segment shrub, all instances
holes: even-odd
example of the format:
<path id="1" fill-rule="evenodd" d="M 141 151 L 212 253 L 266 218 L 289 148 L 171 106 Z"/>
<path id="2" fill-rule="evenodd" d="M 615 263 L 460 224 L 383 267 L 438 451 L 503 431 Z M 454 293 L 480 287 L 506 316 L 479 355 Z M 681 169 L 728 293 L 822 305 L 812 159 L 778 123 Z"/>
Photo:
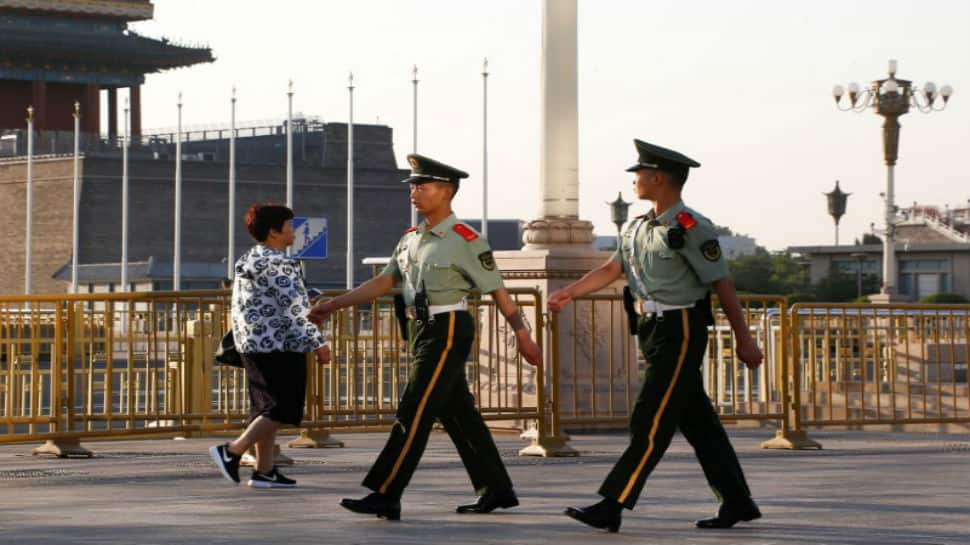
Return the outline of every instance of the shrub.
<path id="1" fill-rule="evenodd" d="M 936 304 L 953 303 L 966 303 L 970 302 L 965 296 L 955 293 L 941 292 L 921 298 L 918 303 Z"/>

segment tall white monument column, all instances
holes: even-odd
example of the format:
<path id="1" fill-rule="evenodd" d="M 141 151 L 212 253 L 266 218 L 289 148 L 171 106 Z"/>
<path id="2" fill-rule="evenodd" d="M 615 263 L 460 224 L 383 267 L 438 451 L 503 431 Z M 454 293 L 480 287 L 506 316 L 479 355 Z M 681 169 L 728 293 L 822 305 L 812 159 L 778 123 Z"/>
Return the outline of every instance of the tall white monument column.
<path id="1" fill-rule="evenodd" d="M 539 171 L 541 190 L 539 218 L 528 223 L 523 234 L 527 248 L 541 248 L 553 244 L 577 244 L 588 245 L 593 241 L 592 223 L 578 219 L 578 193 L 579 183 L 578 160 L 578 74 L 577 51 L 577 0 L 542 0 L 542 20 L 540 94 L 542 103 L 540 109 L 541 121 L 540 166 Z"/>
<path id="2" fill-rule="evenodd" d="M 526 316 L 533 325 L 538 322 L 537 309 L 548 320 L 545 304 L 550 293 L 576 280 L 588 271 L 603 264 L 612 254 L 593 250 L 593 224 L 579 218 L 577 0 L 542 0 L 541 75 L 541 136 L 539 167 L 541 193 L 537 218 L 527 223 L 523 234 L 524 250 L 494 252 L 508 288 L 538 288 L 542 298 L 539 309 L 526 305 Z M 558 396 L 564 417 L 591 413 L 594 403 L 602 415 L 610 399 L 625 399 L 625 388 L 635 377 L 628 376 L 630 370 L 623 366 L 621 354 L 630 349 L 621 305 L 611 305 L 611 301 L 583 302 L 571 304 L 561 315 L 554 343 L 549 328 L 544 329 L 544 390 L 547 394 L 546 415 L 551 414 L 551 396 Z M 526 455 L 558 456 L 575 454 L 561 428 L 551 424 L 541 433 L 532 433 L 532 445 L 520 452 Z M 619 295 L 624 283 L 618 282 L 604 290 L 602 294 Z M 557 376 L 553 380 L 551 356 L 555 349 L 559 356 Z M 617 184 L 630 178 L 618 171 Z M 535 376 L 525 376 L 524 380 L 535 380 Z M 604 193 L 613 196 L 616 188 Z"/>

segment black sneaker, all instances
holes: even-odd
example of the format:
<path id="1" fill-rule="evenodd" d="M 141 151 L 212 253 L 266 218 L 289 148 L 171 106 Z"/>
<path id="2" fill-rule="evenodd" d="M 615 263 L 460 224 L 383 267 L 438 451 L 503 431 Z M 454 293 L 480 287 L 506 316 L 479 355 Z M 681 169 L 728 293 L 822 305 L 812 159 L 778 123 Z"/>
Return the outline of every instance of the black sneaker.
<path id="1" fill-rule="evenodd" d="M 266 474 L 255 471 L 252 474 L 251 479 L 247 482 L 248 486 L 255 488 L 292 488 L 296 487 L 296 481 L 285 476 L 275 467 L 270 472 Z"/>
<path id="2" fill-rule="evenodd" d="M 239 467 L 242 456 L 234 454 L 229 451 L 228 444 L 213 446 L 209 448 L 209 452 L 212 459 L 224 477 L 228 480 L 236 484 L 240 483 L 239 472 Z"/>

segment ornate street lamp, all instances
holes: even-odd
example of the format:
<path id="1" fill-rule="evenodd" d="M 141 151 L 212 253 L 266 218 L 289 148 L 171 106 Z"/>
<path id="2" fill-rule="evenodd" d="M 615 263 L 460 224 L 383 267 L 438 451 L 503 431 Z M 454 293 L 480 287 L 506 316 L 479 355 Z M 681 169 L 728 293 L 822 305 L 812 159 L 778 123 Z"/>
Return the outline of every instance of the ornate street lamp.
<path id="1" fill-rule="evenodd" d="M 617 248 L 619 248 L 621 235 L 622 227 L 626 222 L 628 218 L 628 209 L 632 203 L 626 202 L 622 199 L 622 192 L 619 192 L 616 200 L 608 203 L 611 211 L 611 221 L 617 226 Z"/>
<path id="2" fill-rule="evenodd" d="M 885 194 L 885 224 L 883 258 L 883 279 L 881 293 L 889 296 L 896 295 L 895 239 L 896 207 L 894 203 L 894 167 L 897 161 L 900 125 L 898 121 L 899 116 L 906 114 L 912 107 L 923 113 L 944 110 L 954 90 L 949 84 L 938 89 L 934 83 L 928 81 L 920 89 L 910 81 L 896 78 L 897 61 L 889 60 L 889 78 L 877 80 L 864 89 L 854 82 L 848 84 L 847 88 L 837 84 L 833 89 L 833 95 L 839 110 L 859 113 L 871 107 L 884 118 L 883 133 L 884 155 L 887 168 L 887 190 Z M 848 104 L 843 108 L 841 100 L 848 93 Z"/>
<path id="3" fill-rule="evenodd" d="M 845 214 L 847 198 L 850 194 L 842 191 L 839 186 L 839 182 L 837 179 L 835 187 L 831 192 L 823 193 L 827 197 L 828 205 L 828 213 L 833 217 L 835 224 L 835 245 L 839 246 L 839 222 L 841 217 Z"/>

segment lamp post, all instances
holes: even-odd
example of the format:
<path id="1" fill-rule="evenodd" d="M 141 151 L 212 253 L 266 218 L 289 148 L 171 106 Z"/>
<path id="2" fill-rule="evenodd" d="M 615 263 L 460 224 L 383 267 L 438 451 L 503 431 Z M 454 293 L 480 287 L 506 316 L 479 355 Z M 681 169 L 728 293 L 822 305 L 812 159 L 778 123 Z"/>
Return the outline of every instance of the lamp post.
<path id="1" fill-rule="evenodd" d="M 27 168 L 26 191 L 26 209 L 25 262 L 25 274 L 24 295 L 31 295 L 32 265 L 32 234 L 33 212 L 33 144 L 34 110 L 31 105 L 27 109 Z"/>
<path id="2" fill-rule="evenodd" d="M 898 121 L 899 116 L 907 114 L 912 106 L 922 113 L 944 110 L 954 89 L 948 84 L 937 89 L 935 83 L 927 82 L 920 89 L 910 81 L 896 78 L 897 62 L 890 59 L 887 78 L 874 81 L 864 89 L 854 82 L 848 84 L 847 88 L 836 84 L 832 93 L 839 110 L 860 113 L 871 107 L 876 113 L 884 118 L 883 131 L 884 158 L 887 166 L 887 189 L 885 193 L 885 224 L 883 258 L 883 277 L 881 293 L 891 298 L 896 295 L 895 230 L 897 208 L 894 202 L 894 167 L 897 162 L 900 125 Z M 849 102 L 846 107 L 842 107 L 842 97 L 847 94 Z"/>
<path id="3" fill-rule="evenodd" d="M 611 221 L 617 226 L 617 248 L 619 248 L 620 244 L 621 233 L 622 227 L 626 222 L 628 218 L 628 209 L 632 203 L 626 202 L 622 199 L 622 194 L 620 191 L 616 200 L 608 203 L 611 211 Z"/>
<path id="4" fill-rule="evenodd" d="M 839 222 L 841 217 L 845 214 L 847 197 L 851 194 L 842 191 L 839 186 L 839 182 L 837 179 L 835 187 L 831 192 L 825 193 L 828 203 L 828 213 L 833 217 L 835 224 L 835 245 L 839 246 Z"/>
<path id="5" fill-rule="evenodd" d="M 857 284 L 857 298 L 860 298 L 862 295 L 862 271 L 863 267 L 867 254 L 860 252 L 854 252 L 849 255 L 857 260 L 856 276 Z"/>

